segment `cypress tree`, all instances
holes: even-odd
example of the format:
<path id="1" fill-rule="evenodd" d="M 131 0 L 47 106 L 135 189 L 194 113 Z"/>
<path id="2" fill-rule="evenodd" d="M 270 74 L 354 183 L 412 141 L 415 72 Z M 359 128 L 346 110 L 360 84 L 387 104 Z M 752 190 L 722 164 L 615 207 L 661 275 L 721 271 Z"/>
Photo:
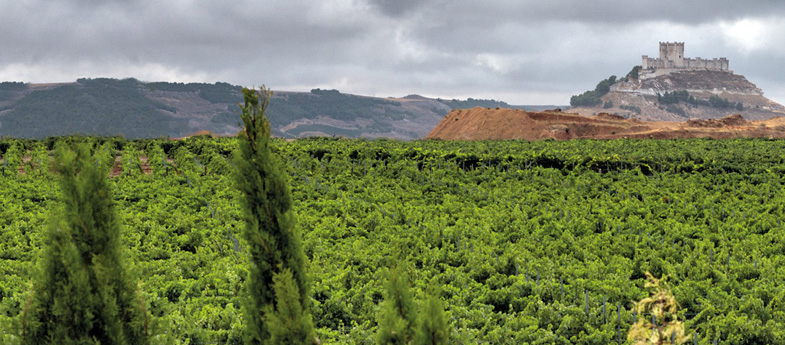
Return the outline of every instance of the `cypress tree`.
<path id="1" fill-rule="evenodd" d="M 415 340 L 415 345 L 440 345 L 447 344 L 449 334 L 447 321 L 445 317 L 443 305 L 440 299 L 441 290 L 435 277 L 430 284 L 428 293 L 420 308 L 417 329 L 417 334 Z"/>
<path id="2" fill-rule="evenodd" d="M 126 271 L 125 259 L 121 244 L 121 226 L 114 211 L 106 170 L 99 168 L 87 145 L 80 145 L 75 152 L 60 147 L 56 153 L 55 167 L 60 176 L 60 190 L 62 205 L 52 218 L 45 237 L 45 244 L 38 262 L 37 274 L 34 278 L 30 298 L 20 316 L 22 344 L 148 344 L 148 316 L 135 284 Z"/>
<path id="3" fill-rule="evenodd" d="M 290 270 L 286 269 L 274 276 L 274 287 L 276 299 L 274 311 L 272 306 L 268 306 L 265 315 L 266 323 L 270 333 L 270 344 L 313 344 L 316 338 L 311 317 L 308 313 L 304 311 L 299 300 L 299 293 L 297 285 L 294 281 Z"/>
<path id="4" fill-rule="evenodd" d="M 402 345 L 409 344 L 414 338 L 414 334 L 416 318 L 416 312 L 414 303 L 409 288 L 407 275 L 396 268 L 391 270 L 388 274 L 388 278 L 386 283 L 385 298 L 379 317 L 376 344 L 381 345 Z"/>
<path id="5" fill-rule="evenodd" d="M 235 184 L 241 194 L 240 203 L 245 227 L 243 233 L 252 262 L 246 282 L 247 298 L 244 308 L 246 328 L 245 341 L 250 344 L 266 343 L 271 334 L 266 322 L 265 312 L 274 309 L 275 293 L 273 285 L 275 275 L 288 269 L 292 277 L 292 288 L 296 287 L 298 302 L 304 310 L 308 311 L 308 288 L 305 271 L 305 257 L 302 249 L 301 240 L 293 218 L 291 194 L 278 157 L 274 154 L 270 139 L 270 124 L 265 114 L 272 92 L 262 86 L 259 91 L 243 88 L 244 103 L 241 107 L 242 130 L 238 139 L 239 150 L 234 158 L 236 167 L 234 175 Z"/>

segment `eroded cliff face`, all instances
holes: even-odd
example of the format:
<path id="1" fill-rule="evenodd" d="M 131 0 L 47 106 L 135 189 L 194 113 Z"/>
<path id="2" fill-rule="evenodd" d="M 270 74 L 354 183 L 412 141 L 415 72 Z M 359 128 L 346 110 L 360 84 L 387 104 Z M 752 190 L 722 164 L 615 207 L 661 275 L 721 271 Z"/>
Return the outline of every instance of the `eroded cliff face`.
<path id="1" fill-rule="evenodd" d="M 751 120 L 763 120 L 785 115 L 785 107 L 765 97 L 762 90 L 743 76 L 729 72 L 706 70 L 677 70 L 669 73 L 645 79 L 621 81 L 613 85 L 610 92 L 602 97 L 604 104 L 594 107 L 576 107 L 569 111 L 588 116 L 602 112 L 618 114 L 625 117 L 651 121 L 685 121 L 691 119 L 718 119 L 728 115 L 737 113 Z M 656 96 L 679 91 L 686 91 L 696 100 L 694 103 L 682 102 L 666 104 Z M 715 107 L 708 104 L 708 100 L 712 96 L 727 100 L 733 106 L 725 107 Z M 611 106 L 606 108 L 606 104 Z"/>
<path id="2" fill-rule="evenodd" d="M 589 117 L 571 113 L 564 113 L 559 110 L 540 112 L 529 112 L 513 109 L 491 109 L 478 107 L 471 109 L 459 109 L 451 111 L 430 133 L 426 139 L 455 140 L 531 140 L 554 139 L 558 140 L 581 139 L 613 139 L 624 138 L 657 139 L 698 138 L 707 137 L 719 139 L 724 138 L 747 137 L 785 138 L 785 118 L 781 117 L 763 121 L 748 121 L 738 114 L 731 115 L 718 119 L 677 122 L 662 121 L 654 122 L 627 119 L 621 116 L 604 113 Z"/>
<path id="3" fill-rule="evenodd" d="M 667 74 L 652 78 L 618 83 L 615 88 L 616 91 L 638 93 L 651 95 L 662 94 L 669 92 L 685 90 L 689 92 L 706 92 L 748 95 L 762 96 L 763 92 L 754 84 L 748 81 L 744 76 L 727 72 L 706 70 L 702 71 L 684 70 L 682 71 L 675 71 Z"/>

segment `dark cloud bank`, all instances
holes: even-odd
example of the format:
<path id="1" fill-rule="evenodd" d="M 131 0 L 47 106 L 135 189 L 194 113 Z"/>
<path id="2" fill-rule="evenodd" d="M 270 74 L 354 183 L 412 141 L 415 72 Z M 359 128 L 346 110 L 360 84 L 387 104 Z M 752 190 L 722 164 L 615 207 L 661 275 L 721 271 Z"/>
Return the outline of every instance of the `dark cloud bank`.
<path id="1" fill-rule="evenodd" d="M 318 87 L 376 96 L 400 96 L 411 93 L 448 98 L 495 98 L 518 104 L 567 103 L 570 95 L 593 87 L 595 83 L 611 74 L 621 75 L 640 62 L 640 55 L 657 55 L 657 41 L 685 41 L 685 54 L 692 57 L 729 57 L 732 71 L 746 76 L 777 101 L 785 103 L 785 68 L 781 67 L 785 52 L 785 5 L 778 1 L 482 1 L 348 1 L 244 1 L 222 2 L 177 1 L 75 1 L 4 2 L 0 7 L 0 79 L 34 82 L 71 81 L 79 77 L 133 77 L 145 80 L 225 82 L 244 85 L 266 84 L 276 89 L 305 90 Z"/>

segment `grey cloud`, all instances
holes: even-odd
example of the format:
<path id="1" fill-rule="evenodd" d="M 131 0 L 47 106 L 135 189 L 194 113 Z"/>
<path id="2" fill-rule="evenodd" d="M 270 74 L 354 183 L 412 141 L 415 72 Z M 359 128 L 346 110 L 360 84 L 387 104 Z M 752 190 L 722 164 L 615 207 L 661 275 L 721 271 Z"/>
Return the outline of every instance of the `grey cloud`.
<path id="1" fill-rule="evenodd" d="M 717 23 L 742 18 L 785 18 L 785 7 L 776 1 L 647 1 L 607 0 L 585 1 L 527 1 L 493 0 L 486 1 L 402 0 L 307 1 L 293 0 L 210 2 L 186 1 L 164 2 L 139 0 L 121 1 L 68 1 L 56 2 L 34 1 L 0 2 L 0 68 L 19 65 L 55 69 L 63 75 L 102 77 L 89 74 L 109 70 L 127 73 L 152 65 L 204 78 L 206 82 L 223 81 L 246 85 L 264 83 L 277 89 L 328 87 L 361 94 L 401 95 L 419 93 L 448 98 L 457 95 L 519 95 L 509 103 L 566 103 L 570 95 L 588 89 L 610 74 L 623 75 L 645 55 L 657 55 L 657 41 L 674 40 L 685 41 L 688 56 L 728 56 L 732 68 L 752 79 L 767 76 L 768 85 L 781 85 L 785 77 L 772 66 L 783 58 L 768 47 L 748 57 L 738 53 L 738 47 L 724 40 Z M 785 50 L 785 42 L 771 42 L 780 52 Z M 559 99 L 538 99 L 542 93 Z M 45 76 L 30 76 L 45 82 Z"/>
<path id="2" fill-rule="evenodd" d="M 385 15 L 393 17 L 399 17 L 417 10 L 428 3 L 427 1 L 413 0 L 369 0 L 368 2 Z M 441 0 L 439 3 L 443 3 Z"/>
<path id="3" fill-rule="evenodd" d="M 559 21 L 595 23 L 633 23 L 645 21 L 668 21 L 678 23 L 697 24 L 716 21 L 742 18 L 746 16 L 779 15 L 785 13 L 785 7 L 777 0 L 740 1 L 730 0 L 706 0 L 684 1 L 679 0 L 643 1 L 610 0 L 577 1 L 503 0 L 465 1 L 422 0 L 418 2 L 419 10 L 428 14 L 424 17 L 435 19 L 439 18 L 451 22 L 464 22 L 476 20 L 490 20 L 503 21 L 516 20 L 534 23 L 538 22 Z M 369 0 L 373 3 L 384 3 L 382 13 L 400 15 L 404 9 L 411 7 L 406 0 L 400 4 L 394 1 Z"/>

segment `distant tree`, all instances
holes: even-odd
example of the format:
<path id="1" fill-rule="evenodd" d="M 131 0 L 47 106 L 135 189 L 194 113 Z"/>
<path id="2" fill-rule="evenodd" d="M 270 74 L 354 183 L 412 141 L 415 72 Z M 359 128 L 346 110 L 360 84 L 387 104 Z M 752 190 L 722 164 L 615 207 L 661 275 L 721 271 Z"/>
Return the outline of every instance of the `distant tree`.
<path id="1" fill-rule="evenodd" d="M 570 100 L 570 105 L 574 107 L 583 106 L 596 106 L 602 104 L 602 101 L 595 91 L 587 91 L 582 94 L 578 95 L 573 95 Z"/>
<path id="2" fill-rule="evenodd" d="M 690 102 L 691 97 L 686 90 L 680 90 L 682 91 L 665 92 L 663 96 L 658 93 L 658 102 L 664 104 L 677 104 L 680 102 Z"/>
<path id="3" fill-rule="evenodd" d="M 60 186 L 62 205 L 52 216 L 32 286 L 31 297 L 20 316 L 21 338 L 23 344 L 148 344 L 148 316 L 138 291 L 137 284 L 126 271 L 125 255 L 121 243 L 121 226 L 114 210 L 113 201 L 106 171 L 99 167 L 87 144 L 82 144 L 73 152 L 60 146 L 56 153 L 55 167 L 61 177 Z"/>
<path id="4" fill-rule="evenodd" d="M 305 260 L 299 232 L 295 224 L 291 193 L 278 156 L 274 153 L 270 138 L 270 124 L 265 112 L 273 93 L 269 89 L 262 87 L 258 90 L 242 88 L 244 102 L 241 106 L 242 131 L 238 139 L 239 150 L 234 157 L 236 168 L 233 175 L 236 187 L 241 193 L 240 204 L 245 225 L 243 232 L 251 260 L 246 286 L 247 297 L 244 306 L 246 329 L 245 341 L 249 344 L 260 344 L 269 342 L 272 333 L 266 321 L 288 319 L 280 315 L 269 319 L 265 314 L 278 311 L 275 306 L 276 296 L 274 284 L 285 284 L 281 289 L 282 296 L 288 296 L 292 289 L 297 292 L 297 302 L 306 314 L 308 309 L 308 288 L 305 269 Z M 295 306 L 294 301 L 279 301 L 280 306 Z M 291 280 L 276 275 L 286 271 L 292 276 Z M 299 329 L 303 325 L 287 325 L 293 329 Z"/>
<path id="5" fill-rule="evenodd" d="M 724 98 L 722 98 L 716 95 L 712 95 L 709 99 L 709 103 L 712 107 L 719 108 L 729 108 L 733 106 L 733 104 L 728 100 Z"/>
<path id="6" fill-rule="evenodd" d="M 737 102 L 735 106 L 736 110 L 742 111 L 744 108 L 742 103 L 741 102 Z"/>
<path id="7" fill-rule="evenodd" d="M 608 100 L 610 101 L 606 101 L 603 105 L 603 108 L 606 109 L 612 108 L 614 106 L 612 101 Z"/>
<path id="8" fill-rule="evenodd" d="M 639 72 L 642 67 L 643 66 L 637 65 L 636 66 L 635 65 L 629 73 L 628 71 L 627 77 L 633 79 L 637 80 L 639 77 Z"/>
<path id="9" fill-rule="evenodd" d="M 596 106 L 604 104 L 601 98 L 610 91 L 610 86 L 616 82 L 616 76 L 612 74 L 609 78 L 601 81 L 597 84 L 594 90 L 587 91 L 579 95 L 573 95 L 570 100 L 570 105 L 574 107 L 581 106 Z"/>
<path id="10" fill-rule="evenodd" d="M 597 84 L 594 91 L 600 96 L 607 94 L 610 90 L 610 86 L 612 85 L 610 79 L 606 79 Z M 615 80 L 615 76 L 612 76 L 614 80 Z"/>

